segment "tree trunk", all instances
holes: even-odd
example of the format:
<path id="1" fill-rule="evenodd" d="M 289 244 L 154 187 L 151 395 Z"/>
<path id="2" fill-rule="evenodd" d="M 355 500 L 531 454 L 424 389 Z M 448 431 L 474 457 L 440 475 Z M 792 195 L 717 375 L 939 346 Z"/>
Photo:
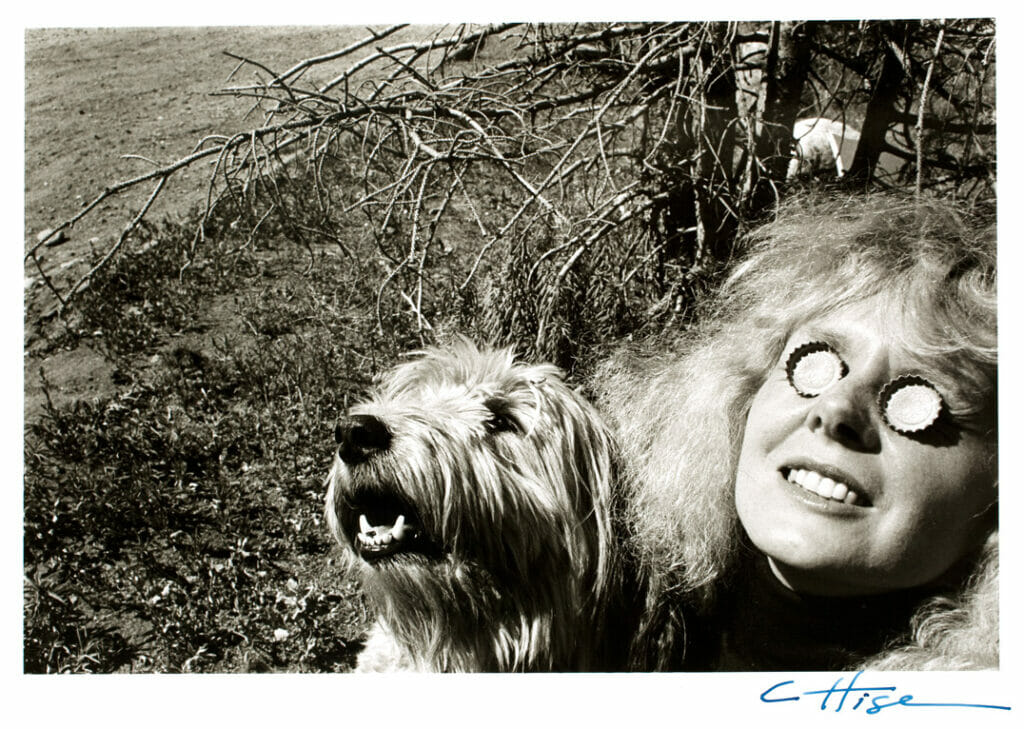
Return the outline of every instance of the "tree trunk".
<path id="1" fill-rule="evenodd" d="M 708 259 L 720 260 L 722 245 L 732 238 L 733 220 L 721 198 L 731 196 L 732 152 L 734 145 L 734 120 L 737 114 L 734 76 L 729 71 L 732 63 L 725 40 L 728 32 L 725 24 L 712 24 L 708 30 L 715 40 L 695 59 L 696 87 L 698 96 L 696 110 L 692 120 L 692 134 L 695 144 L 693 171 L 696 221 L 696 247 L 694 262 L 698 268 Z"/>
<path id="2" fill-rule="evenodd" d="M 784 181 L 793 143 L 793 126 L 800 109 L 801 95 L 808 71 L 810 27 L 805 22 L 774 22 L 761 25 L 761 30 L 767 30 L 767 41 L 748 41 L 738 44 L 739 62 L 748 66 L 737 71 L 737 84 L 746 100 L 756 95 L 756 102 L 749 103 L 744 124 L 747 130 L 746 164 L 741 177 L 740 207 L 744 218 L 756 217 L 777 198 L 777 185 Z M 750 63 L 760 66 L 760 70 L 749 68 Z"/>
<path id="3" fill-rule="evenodd" d="M 897 21 L 882 30 L 885 46 L 883 62 L 866 108 L 864 121 L 859 142 L 846 177 L 849 182 L 867 185 L 873 177 L 881 153 L 884 147 L 886 134 L 898 115 L 897 101 L 898 92 L 906 74 L 900 55 L 906 53 L 907 29 L 905 22 Z"/>
<path id="4" fill-rule="evenodd" d="M 785 177 L 793 144 L 793 128 L 801 107 L 801 95 L 808 71 L 810 27 L 804 22 L 773 22 L 771 47 L 768 55 L 766 92 L 763 129 L 758 141 L 758 155 L 765 167 L 771 180 L 782 181 Z"/>

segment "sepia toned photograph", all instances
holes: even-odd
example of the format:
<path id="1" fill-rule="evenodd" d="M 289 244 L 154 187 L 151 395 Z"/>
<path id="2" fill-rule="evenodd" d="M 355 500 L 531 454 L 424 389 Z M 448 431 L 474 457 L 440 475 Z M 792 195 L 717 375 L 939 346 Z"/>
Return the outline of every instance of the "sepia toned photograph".
<path id="1" fill-rule="evenodd" d="M 922 714 L 912 706 L 974 708 L 962 716 L 1005 717 L 1012 696 L 918 698 L 895 688 L 893 673 L 1000 671 L 999 470 L 996 201 L 996 19 L 761 20 L 277 26 L 31 27 L 24 28 L 24 295 L 23 674 L 769 674 L 750 695 L 759 706 L 810 704 L 853 713 Z M 839 681 L 805 682 L 807 672 L 833 672 Z"/>

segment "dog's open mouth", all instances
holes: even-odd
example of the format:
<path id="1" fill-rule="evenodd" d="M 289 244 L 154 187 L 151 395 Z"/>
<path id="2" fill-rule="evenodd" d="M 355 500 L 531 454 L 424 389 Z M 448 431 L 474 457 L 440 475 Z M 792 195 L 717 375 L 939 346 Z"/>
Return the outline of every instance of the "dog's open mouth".
<path id="1" fill-rule="evenodd" d="M 426 555 L 434 555 L 440 551 L 427 536 L 414 509 L 409 505 L 392 499 L 364 496 L 348 506 L 348 532 L 352 537 L 353 548 L 360 557 L 370 563 L 400 554 L 416 553 Z"/>
<path id="2" fill-rule="evenodd" d="M 356 534 L 355 541 L 356 550 L 362 558 L 371 561 L 407 550 L 418 540 L 418 530 L 407 522 L 404 514 L 399 514 L 392 525 L 372 525 L 365 513 L 359 515 L 359 530 Z"/>

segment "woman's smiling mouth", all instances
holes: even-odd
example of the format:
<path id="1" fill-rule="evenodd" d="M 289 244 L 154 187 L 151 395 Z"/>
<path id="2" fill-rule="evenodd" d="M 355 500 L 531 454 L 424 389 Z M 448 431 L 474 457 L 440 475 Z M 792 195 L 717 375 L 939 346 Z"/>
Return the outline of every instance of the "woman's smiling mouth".
<path id="1" fill-rule="evenodd" d="M 827 500 L 842 503 L 851 506 L 871 506 L 870 500 L 862 490 L 848 479 L 841 480 L 808 467 L 783 466 L 780 470 L 783 478 L 805 490 Z"/>

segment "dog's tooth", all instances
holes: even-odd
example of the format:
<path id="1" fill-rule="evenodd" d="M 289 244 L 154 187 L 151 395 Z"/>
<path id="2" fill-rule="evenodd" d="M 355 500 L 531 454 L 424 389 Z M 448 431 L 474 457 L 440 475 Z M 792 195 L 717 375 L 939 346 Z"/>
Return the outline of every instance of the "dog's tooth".
<path id="1" fill-rule="evenodd" d="M 823 498 L 830 499 L 837 483 L 833 479 L 825 477 L 818 482 L 816 489 L 816 493 Z"/>
<path id="2" fill-rule="evenodd" d="M 394 539 L 399 540 L 403 537 L 404 533 L 405 519 L 404 515 L 399 515 L 396 520 L 391 530 L 390 534 Z"/>
<path id="3" fill-rule="evenodd" d="M 846 495 L 843 500 L 845 504 L 851 505 L 855 504 L 857 500 L 857 494 L 851 490 Z"/>
<path id="4" fill-rule="evenodd" d="M 844 501 L 849 492 L 848 488 L 845 484 L 837 482 L 832 493 L 830 498 L 837 501 Z"/>
<path id="5" fill-rule="evenodd" d="M 365 514 L 361 514 L 359 518 L 359 523 L 360 529 L 362 533 L 369 533 L 372 529 L 372 528 Z"/>

